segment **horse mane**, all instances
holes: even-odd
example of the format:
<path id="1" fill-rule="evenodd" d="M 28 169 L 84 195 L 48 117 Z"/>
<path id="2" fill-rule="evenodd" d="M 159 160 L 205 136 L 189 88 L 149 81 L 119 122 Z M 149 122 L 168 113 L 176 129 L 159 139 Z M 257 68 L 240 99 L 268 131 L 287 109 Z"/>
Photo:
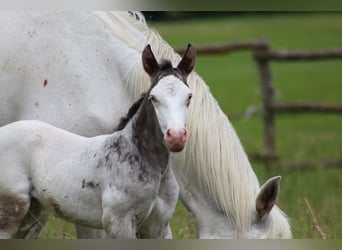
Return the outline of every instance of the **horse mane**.
<path id="1" fill-rule="evenodd" d="M 136 114 L 140 107 L 143 102 L 144 99 L 147 93 L 148 92 L 144 92 L 138 100 L 134 103 L 132 105 L 129 109 L 127 114 L 123 117 L 120 120 L 118 125 L 114 130 L 114 131 L 118 131 L 121 130 L 126 127 L 126 126 L 133 116 Z"/>
<path id="2" fill-rule="evenodd" d="M 218 209 L 226 215 L 227 220 L 237 228 L 236 237 L 241 238 L 245 237 L 252 220 L 252 211 L 255 211 L 255 199 L 260 187 L 258 180 L 252 168 L 247 156 L 235 131 L 227 117 L 222 111 L 204 81 L 195 71 L 188 76 L 188 83 L 194 97 L 188 111 L 187 120 L 187 126 L 192 135 L 182 152 L 178 154 L 175 160 L 176 165 L 180 166 L 190 175 L 195 177 L 201 191 L 215 203 Z M 107 12 L 108 17 L 115 23 L 116 35 L 119 29 L 123 32 L 118 35 L 131 48 L 135 49 L 140 54 L 146 45 L 150 43 L 157 60 L 168 58 L 175 66 L 179 63 L 181 58 L 168 43 L 163 40 L 157 32 L 148 27 L 141 13 L 137 12 L 134 16 L 126 12 Z M 124 76 L 125 86 L 128 92 L 133 98 L 149 88 L 149 77 L 144 72 L 141 61 L 135 59 L 132 53 L 132 58 L 129 64 L 130 68 L 125 67 L 126 71 Z M 279 209 L 275 206 L 272 210 L 272 214 L 278 214 L 278 218 L 285 220 Z M 277 223 L 271 223 L 271 233 L 277 234 L 279 230 Z"/>

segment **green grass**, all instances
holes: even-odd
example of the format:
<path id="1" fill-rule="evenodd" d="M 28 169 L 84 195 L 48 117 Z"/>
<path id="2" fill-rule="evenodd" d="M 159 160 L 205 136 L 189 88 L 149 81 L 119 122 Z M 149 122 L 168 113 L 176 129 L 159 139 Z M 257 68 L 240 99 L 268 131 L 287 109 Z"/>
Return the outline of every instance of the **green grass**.
<path id="1" fill-rule="evenodd" d="M 275 49 L 298 49 L 342 47 L 342 13 L 297 13 L 285 15 L 225 17 L 155 23 L 150 24 L 174 47 L 184 46 L 189 43 L 196 45 L 229 41 L 237 41 L 261 38 L 266 38 Z M 261 184 L 272 175 L 282 175 L 282 179 L 279 206 L 290 216 L 295 238 L 320 238 L 319 234 L 312 228 L 312 218 L 304 202 L 304 198 L 308 199 L 322 230 L 326 233 L 328 238 L 342 238 L 342 168 L 326 169 L 320 166 L 313 170 L 303 172 L 280 169 L 268 169 L 262 163 L 251 162 Z M 234 54 L 215 56 L 198 56 L 196 70 L 204 79 L 225 113 L 232 114 L 241 114 L 250 106 L 260 107 L 259 74 L 250 52 L 239 52 Z M 276 145 L 282 160 L 294 161 L 306 159 L 318 159 L 330 156 L 341 157 L 342 147 L 342 117 L 335 115 L 301 114 L 303 115 L 276 115 Z M 341 104 L 342 96 L 342 60 L 287 63 L 272 63 L 271 67 L 277 101 L 315 101 Z M 262 121 L 258 115 L 246 120 L 231 120 L 247 152 L 262 150 Z M 183 206 L 179 203 L 171 222 L 174 238 L 193 238 L 195 235 L 193 219 Z M 73 228 L 68 224 L 55 219 L 50 221 L 41 238 L 60 238 L 64 235 L 74 237 Z M 54 228 L 50 233 L 49 228 Z"/>

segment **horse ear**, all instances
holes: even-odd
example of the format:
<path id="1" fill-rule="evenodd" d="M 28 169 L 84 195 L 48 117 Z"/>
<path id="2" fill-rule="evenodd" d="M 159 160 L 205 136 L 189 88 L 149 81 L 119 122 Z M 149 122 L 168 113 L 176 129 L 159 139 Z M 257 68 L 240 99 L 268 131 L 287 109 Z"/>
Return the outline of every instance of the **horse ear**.
<path id="1" fill-rule="evenodd" d="M 278 198 L 280 188 L 280 184 L 281 176 L 277 176 L 271 178 L 261 187 L 256 199 L 256 211 L 259 218 L 265 218 L 270 212 Z"/>
<path id="2" fill-rule="evenodd" d="M 143 49 L 142 56 L 143 66 L 146 72 L 151 76 L 159 70 L 159 65 L 151 49 L 151 45 L 147 45 L 144 50 Z"/>
<path id="3" fill-rule="evenodd" d="M 194 69 L 196 56 L 196 52 L 194 48 L 191 44 L 188 44 L 187 50 L 186 51 L 183 57 L 177 67 L 179 69 L 184 73 L 185 73 L 186 76 Z"/>

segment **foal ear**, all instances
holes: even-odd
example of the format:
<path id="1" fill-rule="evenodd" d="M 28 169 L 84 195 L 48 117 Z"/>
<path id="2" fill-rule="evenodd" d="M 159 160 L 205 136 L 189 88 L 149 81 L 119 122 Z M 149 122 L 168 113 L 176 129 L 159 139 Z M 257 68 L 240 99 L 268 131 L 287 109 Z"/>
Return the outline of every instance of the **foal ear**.
<path id="1" fill-rule="evenodd" d="M 151 45 L 147 45 L 143 51 L 142 54 L 142 59 L 144 70 L 151 76 L 153 76 L 159 69 L 159 65 L 151 49 Z"/>
<path id="2" fill-rule="evenodd" d="M 261 187 L 256 199 L 256 211 L 259 218 L 265 218 L 270 212 L 278 198 L 280 188 L 280 184 L 281 176 L 277 176 L 271 178 Z"/>
<path id="3" fill-rule="evenodd" d="M 183 57 L 177 67 L 179 69 L 184 73 L 185 73 L 186 76 L 194 69 L 196 56 L 196 52 L 194 48 L 191 44 L 188 44 L 187 50 L 186 51 Z"/>

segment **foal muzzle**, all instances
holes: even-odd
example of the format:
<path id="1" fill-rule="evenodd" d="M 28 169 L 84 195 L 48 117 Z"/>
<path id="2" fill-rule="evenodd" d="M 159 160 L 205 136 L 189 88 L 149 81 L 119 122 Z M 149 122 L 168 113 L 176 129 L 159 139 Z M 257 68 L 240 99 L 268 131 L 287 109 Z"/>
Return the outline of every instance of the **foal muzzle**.
<path id="1" fill-rule="evenodd" d="M 171 152 L 178 152 L 182 151 L 184 147 L 187 140 L 187 131 L 185 128 L 175 129 L 174 129 L 171 128 L 166 131 L 165 138 L 166 144 L 168 148 Z"/>

